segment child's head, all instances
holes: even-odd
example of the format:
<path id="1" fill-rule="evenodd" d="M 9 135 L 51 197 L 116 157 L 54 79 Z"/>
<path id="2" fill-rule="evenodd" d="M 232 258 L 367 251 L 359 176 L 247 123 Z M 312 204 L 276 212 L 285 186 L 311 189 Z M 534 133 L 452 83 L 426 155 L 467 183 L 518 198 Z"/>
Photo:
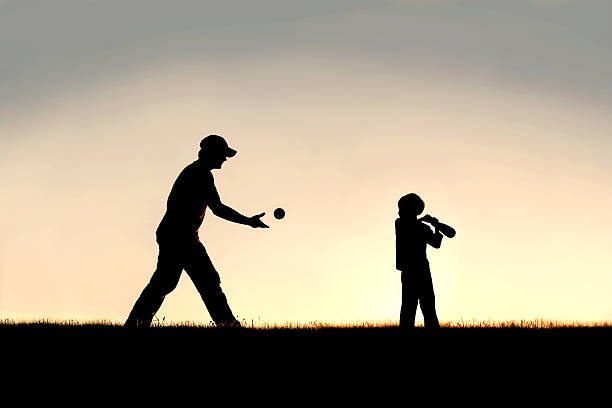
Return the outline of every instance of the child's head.
<path id="1" fill-rule="evenodd" d="M 425 205 L 424 201 L 415 193 L 410 193 L 400 198 L 398 202 L 399 213 L 400 217 L 415 217 L 423 212 Z"/>

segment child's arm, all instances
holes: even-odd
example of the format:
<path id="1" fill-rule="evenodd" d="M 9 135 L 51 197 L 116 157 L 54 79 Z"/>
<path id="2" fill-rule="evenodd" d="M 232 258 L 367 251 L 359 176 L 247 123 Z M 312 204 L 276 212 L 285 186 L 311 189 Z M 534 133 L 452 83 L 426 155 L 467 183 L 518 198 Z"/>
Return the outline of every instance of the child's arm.
<path id="1" fill-rule="evenodd" d="M 403 230 L 401 223 L 398 218 L 395 222 L 396 246 L 396 269 L 401 271 L 406 269 L 406 258 L 405 254 Z"/>
<path id="2" fill-rule="evenodd" d="M 429 235 L 427 240 L 428 244 L 437 249 L 440 248 L 443 236 L 438 229 L 439 227 L 437 220 L 438 219 L 433 219 L 437 222 L 432 223 L 435 229 L 435 231 Z"/>

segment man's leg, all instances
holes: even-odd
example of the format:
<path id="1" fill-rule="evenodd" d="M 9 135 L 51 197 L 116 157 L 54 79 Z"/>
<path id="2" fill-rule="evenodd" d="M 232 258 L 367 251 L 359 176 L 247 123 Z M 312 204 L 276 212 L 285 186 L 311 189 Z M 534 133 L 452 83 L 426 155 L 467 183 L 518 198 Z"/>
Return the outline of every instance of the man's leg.
<path id="1" fill-rule="evenodd" d="M 402 286 L 402 300 L 400 314 L 400 328 L 413 328 L 414 324 L 418 301 L 417 295 L 415 291 L 415 283 L 410 272 L 402 272 L 401 276 Z"/>
<path id="2" fill-rule="evenodd" d="M 212 319 L 217 325 L 228 326 L 239 326 L 240 324 L 234 316 L 228 304 L 226 297 L 221 288 L 220 279 L 219 275 L 212 263 L 203 245 L 196 240 L 190 247 L 189 253 L 186 260 L 185 269 L 199 292 L 201 297 L 207 308 Z"/>
<path id="3" fill-rule="evenodd" d="M 164 246 L 160 245 L 157 267 L 150 281 L 144 289 L 135 304 L 124 326 L 137 327 L 149 327 L 155 314 L 161 306 L 166 295 L 173 291 L 177 286 L 183 267 L 180 261 L 182 257 L 179 248 L 175 246 Z"/>

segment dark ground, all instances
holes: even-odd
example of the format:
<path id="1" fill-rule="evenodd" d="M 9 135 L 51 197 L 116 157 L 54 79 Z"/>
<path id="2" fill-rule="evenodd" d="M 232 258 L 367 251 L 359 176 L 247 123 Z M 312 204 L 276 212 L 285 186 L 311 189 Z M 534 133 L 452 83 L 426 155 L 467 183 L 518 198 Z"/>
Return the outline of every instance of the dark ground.
<path id="1" fill-rule="evenodd" d="M 374 328 L 264 329 L 229 329 L 194 327 L 158 327 L 147 329 L 130 329 L 114 326 L 1 325 L 0 329 L 3 351 L 3 371 L 11 374 L 10 378 L 63 387 L 78 384 L 78 391 L 95 385 L 95 392 L 114 393 L 121 389 L 138 398 L 163 398 L 184 392 L 218 392 L 229 387 L 232 398 L 260 398 L 265 395 L 274 400 L 287 392 L 298 400 L 326 390 L 337 396 L 373 395 L 383 399 L 398 392 L 423 393 L 432 386 L 438 391 L 432 397 L 471 401 L 475 395 L 489 394 L 500 400 L 494 405 L 508 398 L 518 398 L 527 389 L 554 398 L 581 390 L 592 397 L 608 390 L 612 337 L 612 327 L 537 329 L 513 328 L 443 328 L 435 331 L 419 328 L 406 332 L 396 327 Z"/>
<path id="2" fill-rule="evenodd" d="M 311 358 L 358 359 L 363 356 L 378 356 L 382 359 L 423 358 L 428 355 L 441 359 L 499 358 L 506 359 L 513 357 L 520 359 L 535 358 L 543 360 L 570 359 L 574 356 L 591 357 L 609 355 L 612 344 L 612 327 L 555 328 L 551 329 L 503 328 L 444 328 L 436 330 L 420 328 L 405 332 L 397 327 L 292 329 L 228 329 L 209 327 L 158 327 L 139 329 L 105 325 L 80 325 L 76 326 L 46 324 L 14 325 L 0 325 L 0 333 L 5 349 L 34 352 L 45 358 L 59 357 L 60 352 L 68 362 L 80 353 L 150 359 L 178 352 L 192 352 L 194 357 L 208 353 L 228 359 L 237 354 L 243 359 L 257 360 L 261 359 L 278 360 L 293 358 L 297 360 Z"/>

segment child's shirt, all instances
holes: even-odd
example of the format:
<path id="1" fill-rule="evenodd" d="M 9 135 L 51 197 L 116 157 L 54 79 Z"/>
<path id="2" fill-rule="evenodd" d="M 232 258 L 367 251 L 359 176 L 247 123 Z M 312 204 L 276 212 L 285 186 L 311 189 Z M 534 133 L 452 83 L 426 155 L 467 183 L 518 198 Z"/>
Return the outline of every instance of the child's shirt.
<path id="1" fill-rule="evenodd" d="M 440 247 L 442 239 L 442 233 L 434 233 L 430 227 L 417 219 L 405 219 L 399 218 L 395 220 L 396 242 L 396 268 L 401 271 L 405 271 L 417 267 L 428 265 L 426 253 L 426 248 L 428 244 L 436 248 Z"/>

